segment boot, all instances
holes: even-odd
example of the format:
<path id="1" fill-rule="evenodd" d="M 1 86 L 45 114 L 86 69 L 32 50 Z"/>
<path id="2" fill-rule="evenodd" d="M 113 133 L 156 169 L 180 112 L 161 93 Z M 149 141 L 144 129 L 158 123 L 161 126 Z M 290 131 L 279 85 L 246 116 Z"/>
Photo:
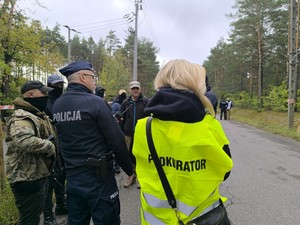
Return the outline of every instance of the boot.
<path id="1" fill-rule="evenodd" d="M 66 201 L 65 190 L 64 186 L 56 186 L 55 191 L 56 200 L 55 215 L 67 215 L 68 213 L 68 211 Z M 66 181 L 62 181 L 63 184 Z"/>
<path id="2" fill-rule="evenodd" d="M 129 176 L 124 184 L 125 189 L 126 188 L 130 188 L 129 187 L 136 182 L 136 175 L 134 174 L 131 176 Z"/>
<path id="3" fill-rule="evenodd" d="M 44 225 L 59 225 L 56 221 L 54 217 L 55 216 L 48 216 L 44 218 Z"/>
<path id="4" fill-rule="evenodd" d="M 115 166 L 115 172 L 116 174 L 120 174 L 121 172 L 120 167 L 117 163 Z"/>
<path id="5" fill-rule="evenodd" d="M 139 183 L 138 179 L 136 179 L 137 187 L 137 189 L 141 189 L 140 183 Z"/>

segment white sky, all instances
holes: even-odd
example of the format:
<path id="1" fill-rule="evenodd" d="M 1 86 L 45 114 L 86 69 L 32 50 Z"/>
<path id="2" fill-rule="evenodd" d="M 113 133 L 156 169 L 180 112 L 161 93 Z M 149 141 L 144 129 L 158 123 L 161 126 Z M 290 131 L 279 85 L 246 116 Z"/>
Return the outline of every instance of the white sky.
<path id="1" fill-rule="evenodd" d="M 139 10 L 138 25 L 138 36 L 147 38 L 154 42 L 154 45 L 160 49 L 158 56 L 158 61 L 163 62 L 177 58 L 185 59 L 195 63 L 202 63 L 210 54 L 211 48 L 215 47 L 218 41 L 222 36 L 226 40 L 230 31 L 230 24 L 231 20 L 224 15 L 234 11 L 233 6 L 236 0 L 143 0 L 143 9 Z M 52 29 L 56 23 L 61 24 L 61 33 L 67 40 L 68 30 L 62 25 L 66 25 L 80 32 L 79 36 L 88 39 L 91 35 L 96 43 L 99 41 L 100 37 L 105 38 L 110 30 L 115 30 L 118 38 L 123 42 L 129 25 L 134 28 L 134 22 L 129 23 L 123 18 L 126 14 L 130 14 L 135 11 L 135 0 L 37 0 L 47 8 L 38 7 L 35 0 L 19 0 L 19 8 L 24 9 L 27 16 L 41 21 L 44 27 L 47 26 Z M 71 31 L 71 39 L 75 33 Z"/>

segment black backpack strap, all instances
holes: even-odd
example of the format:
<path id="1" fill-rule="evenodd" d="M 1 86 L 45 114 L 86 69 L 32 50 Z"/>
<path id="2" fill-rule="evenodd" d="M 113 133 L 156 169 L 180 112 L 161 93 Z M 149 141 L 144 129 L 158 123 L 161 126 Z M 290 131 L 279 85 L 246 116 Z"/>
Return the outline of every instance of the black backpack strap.
<path id="1" fill-rule="evenodd" d="M 182 224 L 183 225 L 183 223 L 180 219 L 179 214 L 177 210 L 177 203 L 174 194 L 172 190 L 162 167 L 155 148 L 151 132 L 151 124 L 153 117 L 149 116 L 151 117 L 148 117 L 146 125 L 146 131 L 147 141 L 151 155 L 158 173 L 163 187 L 169 203 L 172 208 L 173 209 L 174 209 L 180 225 Z"/>

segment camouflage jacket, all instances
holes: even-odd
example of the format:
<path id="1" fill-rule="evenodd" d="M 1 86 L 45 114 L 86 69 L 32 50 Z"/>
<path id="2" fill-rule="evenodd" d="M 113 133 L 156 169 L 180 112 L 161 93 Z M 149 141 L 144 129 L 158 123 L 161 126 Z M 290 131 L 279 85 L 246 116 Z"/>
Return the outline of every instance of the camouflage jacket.
<path id="1" fill-rule="evenodd" d="M 49 166 L 54 159 L 55 155 L 55 147 L 53 143 L 47 139 L 51 134 L 54 135 L 54 130 L 49 119 L 46 114 L 40 111 L 27 102 L 20 98 L 14 99 L 15 110 L 7 122 L 7 135 L 6 140 L 8 147 L 5 160 L 6 166 L 6 174 L 10 183 L 21 181 L 33 181 L 50 175 Z"/>

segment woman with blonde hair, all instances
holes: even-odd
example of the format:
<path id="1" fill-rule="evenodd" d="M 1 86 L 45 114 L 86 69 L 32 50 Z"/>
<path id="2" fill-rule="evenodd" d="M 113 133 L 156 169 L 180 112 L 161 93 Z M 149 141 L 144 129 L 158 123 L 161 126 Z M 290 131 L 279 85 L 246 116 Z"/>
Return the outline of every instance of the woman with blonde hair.
<path id="1" fill-rule="evenodd" d="M 226 199 L 219 194 L 219 186 L 228 177 L 233 165 L 230 154 L 229 143 L 220 123 L 214 118 L 215 112 L 209 100 L 205 97 L 206 87 L 205 80 L 206 72 L 203 66 L 180 59 L 176 59 L 168 62 L 158 73 L 154 82 L 156 93 L 145 107 L 145 113 L 153 116 L 138 121 L 135 131 L 133 150 L 137 162 L 136 169 L 141 188 L 141 220 L 143 225 L 174 224 L 211 224 L 230 225 L 224 205 Z M 161 183 L 161 170 L 158 174 L 159 166 L 165 175 L 174 199 L 170 201 L 166 185 Z M 154 147 L 148 144 L 152 138 Z M 154 153 L 150 150 L 155 148 Z"/>

